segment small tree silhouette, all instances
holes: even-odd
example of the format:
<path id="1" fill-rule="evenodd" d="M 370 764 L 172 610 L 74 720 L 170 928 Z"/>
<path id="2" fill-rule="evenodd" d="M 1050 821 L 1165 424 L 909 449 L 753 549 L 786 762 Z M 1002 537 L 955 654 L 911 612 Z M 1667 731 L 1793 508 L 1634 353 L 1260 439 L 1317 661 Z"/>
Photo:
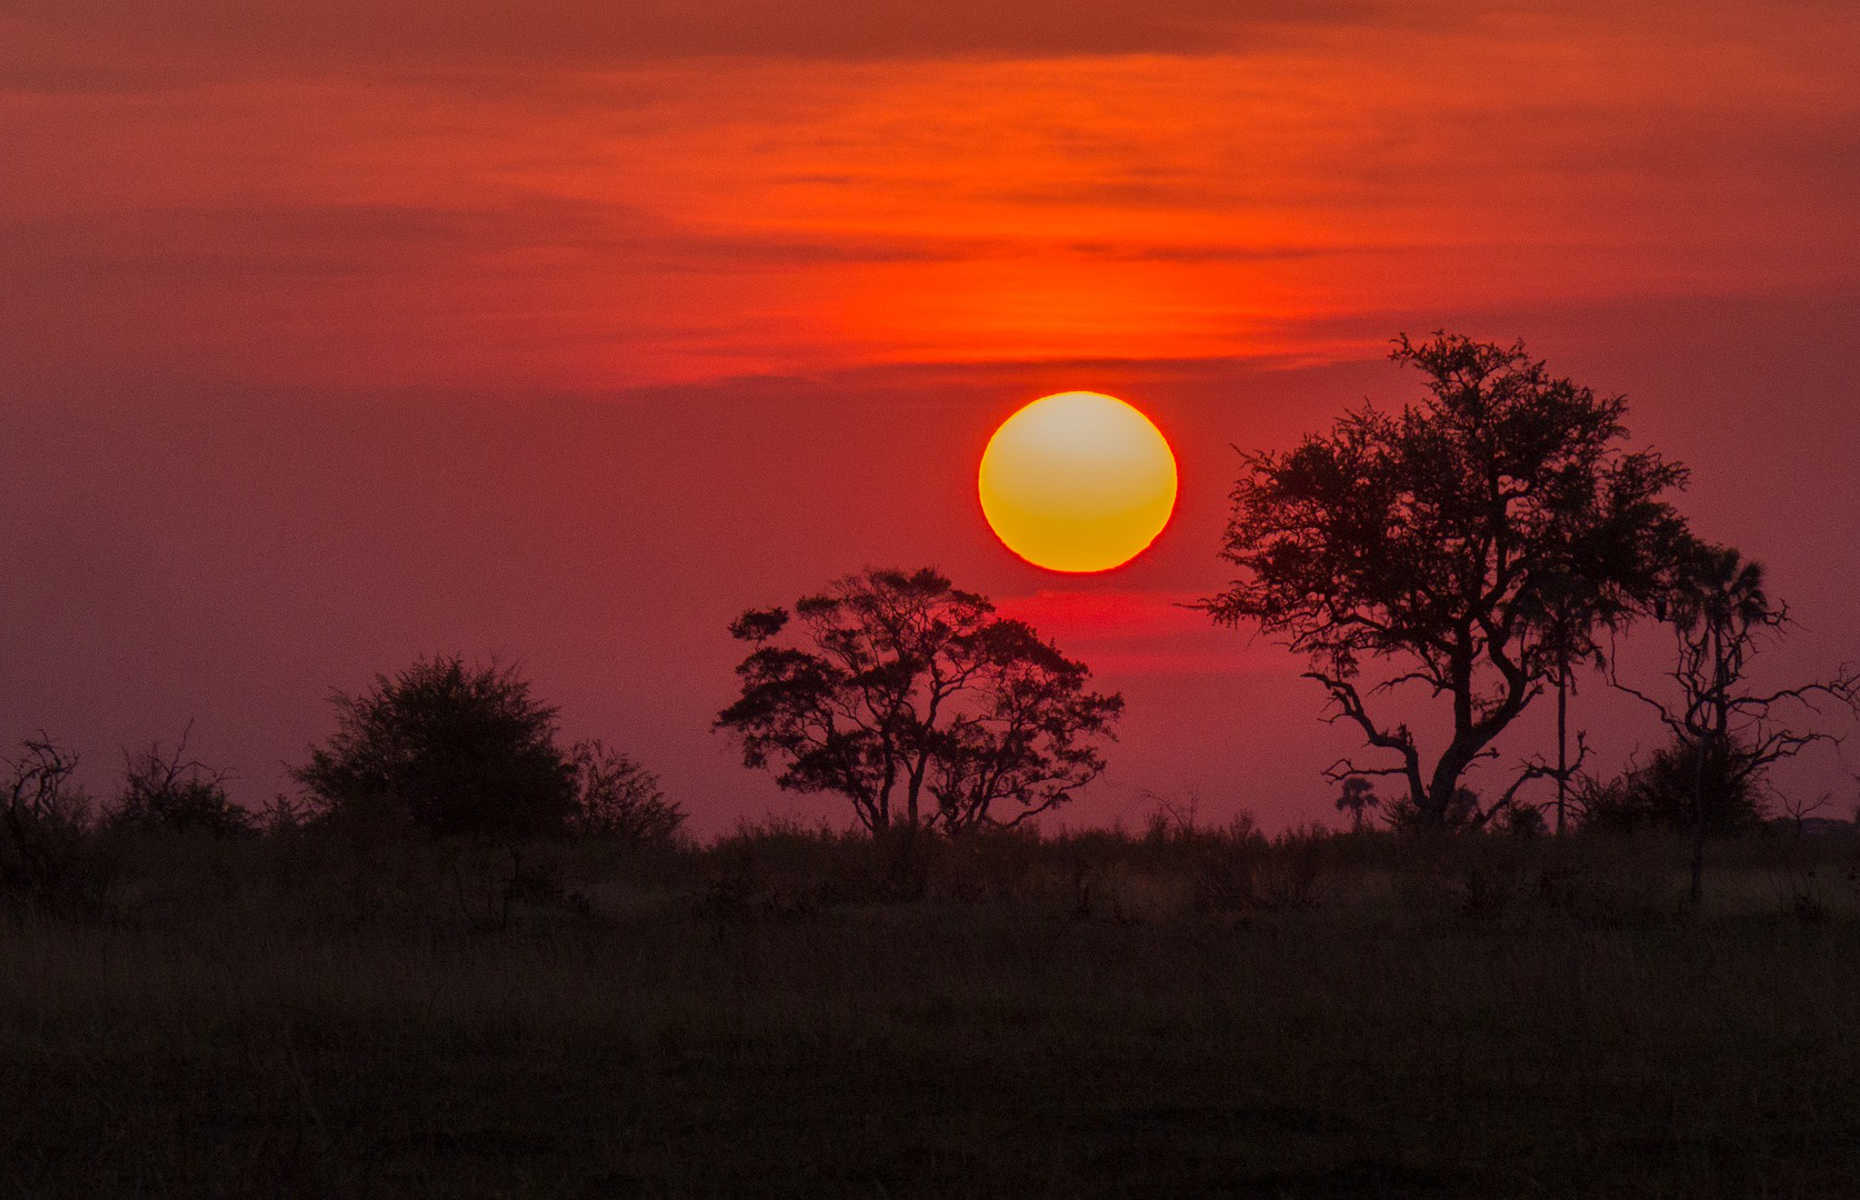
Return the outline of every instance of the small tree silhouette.
<path id="1" fill-rule="evenodd" d="M 42 733 L 24 740 L 18 757 L 0 760 L 6 769 L 0 776 L 0 901 L 21 902 L 55 912 L 82 906 L 97 898 L 101 882 L 88 868 L 86 844 L 91 815 L 90 799 L 73 781 L 79 757 Z"/>
<path id="2" fill-rule="evenodd" d="M 1693 847 L 1689 896 L 1695 905 L 1702 893 L 1703 846 L 1715 812 L 1730 814 L 1739 795 L 1749 804 L 1768 766 L 1832 737 L 1824 732 L 1794 728 L 1776 719 L 1786 706 L 1814 713 L 1817 700 L 1834 700 L 1852 709 L 1860 705 L 1860 673 L 1845 665 L 1832 677 L 1765 692 L 1751 689 L 1747 680 L 1750 662 L 1764 641 L 1777 637 L 1790 625 L 1787 606 L 1769 597 L 1763 567 L 1731 548 L 1688 539 L 1674 562 L 1664 599 L 1665 617 L 1675 639 L 1675 663 L 1669 675 L 1679 691 L 1677 699 L 1660 699 L 1614 679 L 1615 686 L 1652 707 L 1675 739 L 1669 758 L 1690 758 Z"/>
<path id="3" fill-rule="evenodd" d="M 665 798 L 657 776 L 634 760 L 594 739 L 575 744 L 569 757 L 574 772 L 576 804 L 569 824 L 574 833 L 640 845 L 670 842 L 686 819 L 681 807 Z"/>
<path id="4" fill-rule="evenodd" d="M 537 702 L 515 668 L 468 668 L 455 656 L 418 661 L 392 678 L 380 675 L 373 688 L 357 697 L 335 692 L 331 701 L 338 711 L 339 727 L 326 746 L 312 748 L 310 762 L 293 772 L 329 817 L 407 820 L 433 834 L 533 835 L 563 832 L 575 808 L 575 770 L 555 743 L 557 708 Z"/>
<path id="5" fill-rule="evenodd" d="M 105 821 L 113 829 L 197 831 L 219 836 L 240 835 L 254 830 L 251 815 L 231 801 L 225 788 L 226 772 L 212 770 L 198 760 L 185 757 L 192 726 L 191 721 L 171 751 L 165 751 L 158 741 L 136 755 L 124 752 L 124 782 L 116 804 Z"/>
<path id="6" fill-rule="evenodd" d="M 1099 748 L 1122 709 L 1122 697 L 1086 691 L 1089 668 L 1065 657 L 1023 622 L 997 617 L 988 599 L 957 589 L 935 570 L 870 569 L 797 601 L 798 646 L 778 642 L 792 621 L 786 609 L 750 610 L 731 625 L 732 635 L 756 647 L 737 668 L 743 694 L 714 723 L 740 738 L 746 767 L 777 766 L 777 784 L 786 790 L 836 792 L 851 800 L 856 817 L 869 830 L 936 828 L 952 834 L 979 825 L 1013 826 L 1065 802 L 1106 766 Z"/>
<path id="7" fill-rule="evenodd" d="M 1381 803 L 1370 780 L 1359 776 L 1350 776 L 1342 779 L 1342 790 L 1335 802 L 1336 809 L 1341 812 L 1348 811 L 1352 822 L 1352 832 L 1360 833 L 1364 830 L 1366 822 L 1366 810 L 1377 808 Z"/>

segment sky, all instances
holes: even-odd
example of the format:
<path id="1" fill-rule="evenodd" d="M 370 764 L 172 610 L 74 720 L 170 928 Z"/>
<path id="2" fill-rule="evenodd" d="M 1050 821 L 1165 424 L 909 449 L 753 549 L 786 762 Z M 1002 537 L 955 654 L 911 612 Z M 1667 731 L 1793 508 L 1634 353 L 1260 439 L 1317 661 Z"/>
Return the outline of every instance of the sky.
<path id="1" fill-rule="evenodd" d="M 0 1 L 0 740 L 45 731 L 84 755 L 87 784 L 107 795 L 125 750 L 191 731 L 190 751 L 232 773 L 235 799 L 262 804 L 335 724 L 327 698 L 434 653 L 519 665 L 573 737 L 600 736 L 655 770 L 703 835 L 768 815 L 844 822 L 843 801 L 776 793 L 709 724 L 733 695 L 731 617 L 799 597 L 865 565 L 933 566 L 1033 623 L 1128 701 L 1110 771 L 1064 812 L 1067 824 L 1140 823 L 1161 797 L 1219 822 L 1246 808 L 1268 827 L 1338 818 L 1320 770 L 1356 744 L 1318 720 L 1321 696 L 1286 650 L 1182 608 L 1228 582 L 1217 550 L 1241 450 L 1284 447 L 1361 403 L 1415 400 L 1419 381 L 1386 361 L 1390 337 L 1442 328 L 1527 347 L 1559 374 L 1629 400 L 1633 436 L 1693 468 L 1681 506 L 1700 533 L 1764 561 L 1798 625 L 1757 674 L 1790 683 L 1860 658 L 1852 348 L 1860 321 L 1860 18 L 1846 2 L 1657 4 L 1290 3 L 827 0 L 569 0 L 543 11 L 475 0 Z M 990 432 L 1024 403 L 1071 388 L 1114 393 L 1148 412 L 1176 448 L 1182 487 L 1175 521 L 1136 562 L 1098 577 L 1044 573 L 1002 548 L 982 522 L 973 475 Z M 1608 771 L 1659 739 L 1656 723 L 1588 679 L 1575 708 Z M 1847 813 L 1860 797 L 1860 749 L 1821 747 L 1778 779 Z M 1655 676 L 1666 645 L 1648 630 L 1625 646 L 1623 664 Z M 1541 709 L 1502 744 L 1510 758 L 1543 748 Z"/>

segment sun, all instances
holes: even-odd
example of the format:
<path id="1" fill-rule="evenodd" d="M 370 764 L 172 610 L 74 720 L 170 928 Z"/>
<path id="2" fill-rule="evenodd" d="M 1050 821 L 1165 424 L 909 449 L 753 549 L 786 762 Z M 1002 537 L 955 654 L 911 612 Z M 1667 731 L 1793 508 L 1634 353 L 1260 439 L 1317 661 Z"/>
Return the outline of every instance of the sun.
<path id="1" fill-rule="evenodd" d="M 1020 408 L 995 431 L 982 456 L 978 478 L 980 503 L 987 522 L 1007 548 L 1034 565 L 1056 571 L 1078 573 L 1103 571 L 1125 564 L 1152 543 L 1171 519 L 1179 483 L 1174 455 L 1159 429 L 1142 413 L 1124 401 L 1096 392 L 1075 391 L 1049 395 Z"/>

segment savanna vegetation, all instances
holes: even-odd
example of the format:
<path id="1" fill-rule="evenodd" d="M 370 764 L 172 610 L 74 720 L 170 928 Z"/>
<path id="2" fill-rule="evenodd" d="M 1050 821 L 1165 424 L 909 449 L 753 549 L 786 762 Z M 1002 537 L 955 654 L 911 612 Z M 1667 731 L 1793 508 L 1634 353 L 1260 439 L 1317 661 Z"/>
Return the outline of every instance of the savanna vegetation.
<path id="1" fill-rule="evenodd" d="M 899 898 L 887 838 L 780 827 L 746 828 L 705 846 L 584 840 L 365 839 L 304 828 L 221 838 L 204 831 L 122 831 L 92 847 L 90 906 L 81 918 L 16 907 L 0 926 L 0 1154 L 8 1193 L 24 1195 L 672 1195 L 1842 1196 L 1859 1186 L 1860 842 L 1851 834 L 1713 840 L 1706 904 L 1685 902 L 1688 843 L 1670 834 L 1542 836 L 1289 833 L 1269 840 L 1241 823 L 1207 830 L 1166 815 L 1144 831 L 1040 836 L 1026 830 L 920 838 L 921 892 Z"/>
<path id="2" fill-rule="evenodd" d="M 19 1196 L 182 1195 L 966 1196 L 1852 1196 L 1860 1192 L 1860 828 L 1770 788 L 1768 767 L 1824 738 L 1823 709 L 1854 704 L 1854 673 L 1759 687 L 1756 654 L 1788 624 L 1757 563 L 1696 537 L 1672 503 L 1684 468 L 1623 444 L 1625 403 L 1553 377 L 1516 348 L 1443 335 L 1394 353 L 1424 375 L 1425 397 L 1396 416 L 1367 408 L 1289 452 L 1246 457 L 1223 553 L 1239 574 L 1206 609 L 1283 637 L 1375 757 L 1331 769 L 1343 831 L 1309 827 L 1265 835 L 1244 815 L 1209 825 L 1189 798 L 1158 799 L 1141 829 L 1055 831 L 1049 820 L 1105 767 L 1122 698 L 1091 690 L 1089 668 L 933 570 L 867 569 L 785 608 L 748 609 L 729 631 L 749 647 L 715 727 L 786 789 L 826 794 L 843 820 L 816 827 L 756 823 L 699 843 L 647 764 L 600 742 L 562 743 L 556 713 L 515 669 L 432 658 L 333 698 L 335 731 L 295 769 L 300 793 L 251 810 L 180 740 L 125 754 L 118 787 L 100 800 L 76 787 L 76 755 L 48 735 L 26 739 L 0 771 L 0 1187 Z M 1645 700 L 1656 739 L 1615 775 L 1594 774 L 1566 701 L 1585 678 Z M 1613 635 L 1663 626 L 1676 658 L 1661 679 L 1620 679 Z M 1530 704 L 1556 696 L 1558 745 L 1500 763 L 1496 742 Z M 1447 741 L 1427 747 L 1403 720 L 1402 696 L 1447 708 Z"/>

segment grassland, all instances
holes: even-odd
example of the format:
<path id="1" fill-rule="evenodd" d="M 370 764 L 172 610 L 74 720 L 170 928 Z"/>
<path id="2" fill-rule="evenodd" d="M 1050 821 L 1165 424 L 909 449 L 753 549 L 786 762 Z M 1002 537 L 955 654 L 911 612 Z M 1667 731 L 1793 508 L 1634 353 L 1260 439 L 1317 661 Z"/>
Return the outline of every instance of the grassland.
<path id="1" fill-rule="evenodd" d="M 935 846 L 901 901 L 884 847 L 768 830 L 706 848 L 645 856 L 600 847 L 358 846 L 300 838 L 147 841 L 115 850 L 107 906 L 75 919 L 17 910 L 0 923 L 0 1191 L 10 1195 L 1125 1196 L 1860 1196 L 1860 847 L 1848 838 L 1773 838 L 1714 847 L 1703 912 L 1682 908 L 1684 847 L 1656 840 L 1540 842 L 1478 837 L 1429 847 L 1388 839 L 1156 834 Z"/>

